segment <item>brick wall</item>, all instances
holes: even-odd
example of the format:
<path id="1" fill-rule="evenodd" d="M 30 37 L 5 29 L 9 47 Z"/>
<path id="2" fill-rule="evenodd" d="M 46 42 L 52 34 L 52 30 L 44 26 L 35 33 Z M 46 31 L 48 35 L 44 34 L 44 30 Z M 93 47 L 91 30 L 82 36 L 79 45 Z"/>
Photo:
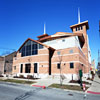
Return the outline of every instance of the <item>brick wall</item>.
<path id="1" fill-rule="evenodd" d="M 18 73 L 20 73 L 20 67 L 22 63 L 23 65 L 23 73 L 25 73 L 25 64 L 31 64 L 31 72 L 33 75 L 34 71 L 34 63 L 37 63 L 38 65 L 38 73 L 43 74 L 48 74 L 49 62 L 49 50 L 46 48 L 42 49 L 40 49 L 38 50 L 38 54 L 36 55 L 29 56 L 21 57 L 21 55 L 18 51 L 17 55 L 18 56 L 14 58 L 13 64 L 13 74 Z M 15 65 L 16 67 L 16 69 L 14 69 Z"/>

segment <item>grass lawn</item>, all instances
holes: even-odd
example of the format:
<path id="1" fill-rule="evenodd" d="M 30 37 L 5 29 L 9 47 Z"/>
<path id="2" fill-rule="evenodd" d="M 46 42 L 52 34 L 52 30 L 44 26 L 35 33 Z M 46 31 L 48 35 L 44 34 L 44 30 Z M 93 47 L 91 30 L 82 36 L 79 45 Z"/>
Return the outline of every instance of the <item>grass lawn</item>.
<path id="1" fill-rule="evenodd" d="M 80 84 L 80 82 L 76 80 L 72 80 L 68 83 L 76 83 Z M 81 82 L 87 85 L 91 85 L 91 83 L 84 81 Z"/>
<path id="2" fill-rule="evenodd" d="M 83 91 L 80 86 L 72 85 L 62 85 L 62 86 L 59 84 L 53 84 L 48 87 L 57 88 L 65 89 L 72 90 Z M 86 91 L 88 88 L 89 87 L 86 87 Z"/>
<path id="3" fill-rule="evenodd" d="M 9 79 L 4 80 L 0 79 L 0 81 L 7 82 L 17 83 L 24 84 L 31 84 L 36 82 L 33 81 L 29 81 L 21 80 Z"/>

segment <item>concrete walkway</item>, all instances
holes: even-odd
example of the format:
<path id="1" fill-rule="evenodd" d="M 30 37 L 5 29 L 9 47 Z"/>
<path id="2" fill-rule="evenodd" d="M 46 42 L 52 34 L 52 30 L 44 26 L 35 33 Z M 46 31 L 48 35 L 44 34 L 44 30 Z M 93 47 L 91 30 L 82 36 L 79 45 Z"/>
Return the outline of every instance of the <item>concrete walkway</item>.
<path id="1" fill-rule="evenodd" d="M 37 85 L 49 87 L 48 86 L 54 83 L 59 84 L 60 84 L 60 79 L 41 79 L 37 81 L 38 82 L 33 84 L 33 85 Z M 66 84 L 70 81 L 66 79 L 65 79 L 63 82 L 63 84 Z"/>
<path id="2" fill-rule="evenodd" d="M 44 86 L 48 87 L 50 85 L 55 83 L 56 84 L 60 84 L 60 78 L 56 77 L 55 78 L 49 77 L 48 78 L 36 80 L 36 83 L 31 84 L 33 85 Z M 64 79 L 62 83 L 62 84 L 69 85 L 75 85 L 80 86 L 80 84 L 76 83 L 69 83 L 70 80 L 68 79 Z M 92 82 L 90 80 L 86 80 L 84 77 L 83 81 L 86 81 L 90 83 Z M 85 85 L 89 87 L 91 86 L 89 85 Z"/>
<path id="3" fill-rule="evenodd" d="M 100 77 L 99 79 L 97 75 L 95 75 L 94 79 L 90 88 L 88 90 L 87 88 L 87 93 L 98 94 L 100 94 Z"/>

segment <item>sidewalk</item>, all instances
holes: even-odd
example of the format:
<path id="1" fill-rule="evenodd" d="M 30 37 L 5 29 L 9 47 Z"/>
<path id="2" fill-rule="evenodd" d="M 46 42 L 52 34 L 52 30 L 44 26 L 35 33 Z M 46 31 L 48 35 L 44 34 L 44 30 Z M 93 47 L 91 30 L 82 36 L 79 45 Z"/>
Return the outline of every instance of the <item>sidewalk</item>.
<path id="1" fill-rule="evenodd" d="M 54 78 L 48 77 L 50 78 L 41 79 L 37 80 L 36 83 L 31 84 L 33 85 L 42 86 L 46 86 L 47 87 L 52 84 L 60 84 L 60 78 Z M 80 84 L 76 83 L 69 83 L 70 80 L 68 79 L 64 79 L 62 83 L 65 85 L 73 85 L 80 86 Z M 90 80 L 86 80 L 85 78 L 82 80 L 90 83 L 92 82 Z M 89 87 L 91 86 L 89 85 L 85 85 Z"/>
<path id="2" fill-rule="evenodd" d="M 100 78 L 97 77 L 99 76 L 95 75 L 94 79 L 90 88 L 88 90 L 87 88 L 87 93 L 96 94 L 100 94 Z"/>
<path id="3" fill-rule="evenodd" d="M 37 81 L 38 82 L 33 84 L 33 85 L 37 85 L 49 87 L 48 86 L 54 83 L 60 84 L 60 79 L 41 79 Z M 68 80 L 67 79 L 63 81 L 63 84 L 66 84 L 70 81 Z"/>

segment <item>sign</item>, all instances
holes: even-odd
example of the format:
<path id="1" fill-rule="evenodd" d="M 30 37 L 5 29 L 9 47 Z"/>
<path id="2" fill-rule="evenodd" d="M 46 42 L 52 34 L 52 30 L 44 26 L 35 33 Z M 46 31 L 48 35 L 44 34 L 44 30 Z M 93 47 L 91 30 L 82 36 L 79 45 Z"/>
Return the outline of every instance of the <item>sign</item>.
<path id="1" fill-rule="evenodd" d="M 82 70 L 79 70 L 79 76 L 82 77 L 83 75 L 83 74 Z"/>

